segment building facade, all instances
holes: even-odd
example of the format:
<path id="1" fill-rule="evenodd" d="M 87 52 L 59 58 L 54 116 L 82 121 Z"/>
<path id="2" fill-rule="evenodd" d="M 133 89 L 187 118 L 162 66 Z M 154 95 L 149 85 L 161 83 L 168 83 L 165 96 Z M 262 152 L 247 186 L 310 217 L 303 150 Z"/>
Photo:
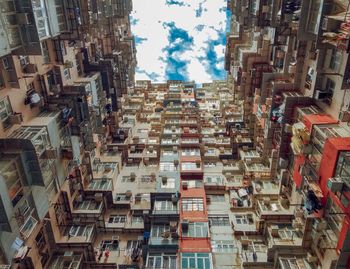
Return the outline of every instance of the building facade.
<path id="1" fill-rule="evenodd" d="M 10 0 L 2 0 L 0 7 L 0 268 L 37 269 L 90 269 L 229 269 L 233 268 L 310 269 L 350 269 L 350 121 L 348 1 L 230 0 L 227 5 L 231 15 L 225 55 L 226 80 L 198 85 L 194 82 L 168 80 L 163 83 L 135 81 L 136 51 L 130 24 L 131 0 Z"/>

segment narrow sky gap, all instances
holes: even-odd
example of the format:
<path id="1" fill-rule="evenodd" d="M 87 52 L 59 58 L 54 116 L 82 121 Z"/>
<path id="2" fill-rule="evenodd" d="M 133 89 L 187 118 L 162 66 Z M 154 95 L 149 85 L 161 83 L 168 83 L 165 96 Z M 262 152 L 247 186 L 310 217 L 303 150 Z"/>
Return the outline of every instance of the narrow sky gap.
<path id="1" fill-rule="evenodd" d="M 226 40 L 226 33 L 229 29 L 227 5 L 225 0 L 217 0 L 213 1 L 205 0 L 155 0 L 149 1 L 146 6 L 144 0 L 133 0 L 134 9 L 131 15 L 132 30 L 135 36 L 138 65 L 136 79 L 148 79 L 156 82 L 160 82 L 169 79 L 194 80 L 199 83 L 208 82 L 214 79 L 226 79 L 226 73 L 223 67 L 224 59 L 224 51 Z"/>

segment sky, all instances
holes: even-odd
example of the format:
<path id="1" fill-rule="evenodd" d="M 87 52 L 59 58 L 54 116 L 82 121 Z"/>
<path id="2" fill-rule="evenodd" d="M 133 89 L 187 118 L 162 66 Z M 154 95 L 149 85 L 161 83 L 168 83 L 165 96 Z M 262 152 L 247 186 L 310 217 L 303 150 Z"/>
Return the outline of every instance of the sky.
<path id="1" fill-rule="evenodd" d="M 131 15 L 131 25 L 135 40 L 137 52 L 137 58 L 138 66 L 136 72 L 136 80 L 151 80 L 155 82 L 163 82 L 169 79 L 178 80 L 196 81 L 198 83 L 209 82 L 213 80 L 226 78 L 226 72 L 224 69 L 224 55 L 226 40 L 226 33 L 228 30 L 227 18 L 229 15 L 226 8 L 228 0 L 133 0 L 133 11 Z"/>

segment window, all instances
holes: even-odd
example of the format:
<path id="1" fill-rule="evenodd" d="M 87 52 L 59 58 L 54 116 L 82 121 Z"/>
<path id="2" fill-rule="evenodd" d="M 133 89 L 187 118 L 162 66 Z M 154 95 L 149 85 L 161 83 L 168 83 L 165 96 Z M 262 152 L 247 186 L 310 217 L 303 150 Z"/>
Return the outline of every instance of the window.
<path id="1" fill-rule="evenodd" d="M 8 59 L 6 58 L 2 58 L 3 68 L 6 70 L 10 69 L 10 65 Z"/>
<path id="2" fill-rule="evenodd" d="M 27 200 L 23 200 L 25 201 L 20 205 L 19 204 L 18 210 L 22 217 L 23 216 L 27 216 L 30 212 L 31 210 L 29 209 L 31 209 Z"/>
<path id="3" fill-rule="evenodd" d="M 13 114 L 13 113 L 9 98 L 7 97 L 6 97 L 0 100 L 0 119 L 3 125 L 4 130 L 5 129 L 10 127 L 11 125 L 9 121 L 9 116 Z"/>
<path id="4" fill-rule="evenodd" d="M 23 196 L 23 188 L 21 178 L 22 180 L 23 174 L 23 173 L 19 164 L 17 160 L 12 160 L 14 161 L 5 161 L 2 163 L 2 167 L 0 167 L 0 174 L 4 177 L 5 181 L 8 191 L 9 196 L 12 202 L 13 207 L 14 206 L 20 201 Z"/>
<path id="5" fill-rule="evenodd" d="M 206 222 L 191 222 L 190 224 L 189 222 L 189 227 L 187 231 L 185 232 L 183 232 L 183 236 L 186 237 L 208 237 L 208 223 Z"/>
<path id="6" fill-rule="evenodd" d="M 135 240 L 129 240 L 127 241 L 127 245 L 126 249 L 133 249 L 138 247 L 139 245 L 139 241 Z"/>
<path id="7" fill-rule="evenodd" d="M 118 250 L 119 245 L 119 241 L 117 240 L 103 240 L 102 242 L 101 240 L 100 247 L 100 251 L 106 251 L 104 250 L 114 251 Z"/>
<path id="8" fill-rule="evenodd" d="M 334 233 L 338 236 L 342 227 L 343 222 L 345 217 L 346 216 L 342 214 L 342 210 L 333 202 L 331 200 L 331 203 L 327 213 L 325 214 L 327 219 L 327 222 L 331 228 Z"/>
<path id="9" fill-rule="evenodd" d="M 329 65 L 329 68 L 335 71 L 336 72 L 338 72 L 341 64 L 342 58 L 342 53 L 336 49 L 332 49 L 331 57 Z"/>
<path id="10" fill-rule="evenodd" d="M 64 71 L 64 76 L 66 80 L 72 79 L 71 78 L 71 76 L 69 68 L 65 68 Z"/>
<path id="11" fill-rule="evenodd" d="M 108 220 L 108 223 L 125 223 L 126 219 L 126 216 L 124 215 L 111 215 Z"/>
<path id="12" fill-rule="evenodd" d="M 211 199 L 210 200 L 210 202 L 225 202 L 225 196 L 223 195 L 207 195 L 207 198 Z"/>
<path id="13" fill-rule="evenodd" d="M 185 211 L 202 211 L 204 210 L 203 205 L 203 199 L 201 198 L 183 198 L 182 201 L 182 210 Z"/>
<path id="14" fill-rule="evenodd" d="M 130 201 L 130 197 L 129 197 L 124 194 L 116 194 L 115 199 L 115 201 L 119 202 L 126 201 Z"/>
<path id="15" fill-rule="evenodd" d="M 209 168 L 216 167 L 216 163 L 205 162 L 204 165 L 205 168 Z"/>
<path id="16" fill-rule="evenodd" d="M 122 180 L 120 181 L 123 183 L 127 183 L 125 182 L 130 183 L 135 181 L 135 179 L 133 179 L 129 176 L 122 176 Z"/>
<path id="17" fill-rule="evenodd" d="M 178 154 L 173 152 L 174 151 L 163 150 L 162 152 L 162 156 L 173 156 L 174 154 L 174 156 Z"/>
<path id="18" fill-rule="evenodd" d="M 190 188 L 200 188 L 204 185 L 203 184 L 201 180 L 182 180 L 183 183 L 187 183 L 187 187 Z"/>
<path id="19" fill-rule="evenodd" d="M 188 162 L 185 162 L 181 163 L 181 169 L 184 170 L 195 170 L 200 169 L 200 163 Z"/>
<path id="20" fill-rule="evenodd" d="M 280 229 L 278 232 L 280 238 L 284 240 L 292 239 L 292 238 L 294 234 L 294 229 L 287 227 L 283 229 Z"/>
<path id="21" fill-rule="evenodd" d="M 155 201 L 154 208 L 155 211 L 176 211 L 178 206 L 170 201 L 165 200 L 163 201 Z"/>
<path id="22" fill-rule="evenodd" d="M 141 216 L 132 216 L 132 223 L 143 223 L 143 217 Z"/>
<path id="23" fill-rule="evenodd" d="M 36 226 L 38 222 L 38 221 L 31 216 L 29 216 L 26 220 L 25 222 L 20 229 L 21 234 L 22 234 L 25 239 L 29 237 L 33 231 Z"/>
<path id="24" fill-rule="evenodd" d="M 200 152 L 199 149 L 190 149 L 186 148 L 181 150 L 181 155 L 184 156 L 200 156 Z"/>
<path id="25" fill-rule="evenodd" d="M 141 178 L 141 183 L 149 183 L 153 181 L 152 178 L 152 176 L 148 175 L 142 175 Z"/>
<path id="26" fill-rule="evenodd" d="M 161 188 L 172 189 L 176 188 L 175 187 L 175 179 L 173 178 L 168 178 L 165 184 L 161 183 Z"/>
<path id="27" fill-rule="evenodd" d="M 335 87 L 335 83 L 332 79 L 328 78 L 327 79 L 325 89 L 327 91 L 331 92 L 333 94 Z"/>
<path id="28" fill-rule="evenodd" d="M 221 176 L 206 176 L 205 178 L 205 182 L 209 183 L 213 183 L 222 184 L 224 180 Z"/>
<path id="29" fill-rule="evenodd" d="M 160 171 L 174 171 L 176 170 L 175 166 L 173 162 L 161 162 L 160 165 Z"/>
<path id="30" fill-rule="evenodd" d="M 253 218 L 253 216 L 251 215 L 235 215 L 235 219 L 237 224 L 242 225 L 252 224 L 254 223 Z"/>
<path id="31" fill-rule="evenodd" d="M 236 251 L 234 250 L 238 250 L 234 242 L 235 241 L 227 240 L 222 240 L 220 241 L 211 241 L 212 251 L 215 253 L 232 253 Z"/>
<path id="32" fill-rule="evenodd" d="M 299 266 L 297 262 L 297 259 L 295 258 L 281 258 L 283 257 L 279 258 L 279 261 L 281 268 L 285 269 L 289 268 L 293 269 L 294 268 L 299 268 Z"/>
<path id="33" fill-rule="evenodd" d="M 341 177 L 350 180 L 350 152 L 341 152 L 338 159 L 336 170 L 336 176 L 339 177 Z"/>
<path id="34" fill-rule="evenodd" d="M 42 50 L 43 62 L 44 64 L 48 64 L 50 61 L 49 51 L 48 48 L 47 41 L 43 41 L 41 44 Z"/>
<path id="35" fill-rule="evenodd" d="M 3 75 L 0 69 L 0 89 L 5 87 L 5 83 Z"/>
<path id="36" fill-rule="evenodd" d="M 159 255 L 149 255 L 147 258 L 147 268 L 151 269 L 152 268 L 156 269 L 160 268 L 165 269 L 175 269 L 177 268 L 176 263 L 176 255 L 161 254 Z"/>
<path id="37" fill-rule="evenodd" d="M 307 25 L 307 31 L 313 33 L 317 34 L 317 32 L 319 28 L 320 20 L 322 12 L 321 11 L 322 6 L 321 4 L 321 0 L 312 0 L 310 4 L 310 10 Z"/>
<path id="38" fill-rule="evenodd" d="M 184 269 L 196 268 L 197 269 L 212 269 L 211 260 L 211 254 L 209 253 L 182 253 L 181 260 L 181 268 Z"/>
<path id="39" fill-rule="evenodd" d="M 26 54 L 25 56 L 21 55 L 17 57 L 19 57 L 20 64 L 22 68 L 23 67 L 28 64 L 29 64 L 29 58 Z"/>
<path id="40" fill-rule="evenodd" d="M 230 226 L 229 216 L 227 215 L 209 215 L 209 222 L 211 226 Z"/>
<path id="41" fill-rule="evenodd" d="M 170 227 L 167 225 L 153 225 L 151 231 L 151 237 L 157 237 L 155 238 L 159 237 L 158 238 L 162 237 L 164 233 L 169 232 L 170 232 Z"/>
<path id="42" fill-rule="evenodd" d="M 77 237 L 79 236 L 90 237 L 91 233 L 93 229 L 93 227 L 91 226 L 72 226 L 67 230 L 66 235 L 67 235 L 71 237 Z"/>

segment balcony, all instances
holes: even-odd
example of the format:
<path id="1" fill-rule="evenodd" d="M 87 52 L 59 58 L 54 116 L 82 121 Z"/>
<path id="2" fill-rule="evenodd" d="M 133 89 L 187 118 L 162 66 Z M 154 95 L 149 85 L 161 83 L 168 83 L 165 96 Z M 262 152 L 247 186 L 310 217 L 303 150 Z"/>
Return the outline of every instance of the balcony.
<path id="1" fill-rule="evenodd" d="M 83 254 L 79 254 L 69 251 L 68 251 L 61 255 L 54 255 L 51 259 L 50 265 L 49 265 L 48 269 L 63 269 L 67 268 L 72 269 L 77 269 L 81 268 L 83 260 Z"/>
<path id="2" fill-rule="evenodd" d="M 179 213 L 178 204 L 177 206 L 177 201 L 175 202 L 168 200 L 161 200 L 163 201 L 158 200 L 158 201 L 156 200 L 153 207 L 152 214 L 156 216 L 159 215 L 178 215 Z"/>
<path id="3" fill-rule="evenodd" d="M 289 225 L 278 224 L 272 225 L 272 224 L 268 226 L 268 232 L 267 236 L 268 244 L 269 248 L 290 247 L 300 247 L 302 244 L 302 240 L 303 234 Z"/>
<path id="4" fill-rule="evenodd" d="M 177 230 L 177 225 L 174 230 L 170 225 L 153 225 L 151 229 L 151 232 L 149 242 L 149 247 L 152 248 L 173 248 L 177 249 L 179 244 L 178 240 L 179 236 Z"/>
<path id="5" fill-rule="evenodd" d="M 292 207 L 288 207 L 287 202 L 288 204 L 288 200 L 284 200 L 272 199 L 269 197 L 264 197 L 266 198 L 258 199 L 257 201 L 258 209 L 258 213 L 261 219 L 274 219 L 290 221 L 294 216 L 294 208 Z"/>
<path id="6" fill-rule="evenodd" d="M 253 208 L 253 204 L 251 198 L 251 192 L 250 194 L 251 188 L 247 187 L 248 188 L 240 188 L 236 190 L 230 190 L 230 194 L 231 206 L 232 209 L 245 209 L 243 210 L 251 209 Z"/>
<path id="7" fill-rule="evenodd" d="M 207 176 L 205 173 L 204 178 L 204 185 L 205 189 L 207 189 L 224 190 L 226 186 L 225 182 L 225 177 L 219 174 L 215 175 L 208 174 Z"/>
<path id="8" fill-rule="evenodd" d="M 95 179 L 91 180 L 86 189 L 88 191 L 112 191 L 113 187 L 112 180 L 108 178 L 101 178 L 99 179 Z"/>
<path id="9" fill-rule="evenodd" d="M 279 186 L 275 181 L 261 180 L 254 180 L 252 183 L 252 185 L 254 189 L 254 194 L 257 195 L 279 195 Z"/>
<path id="10" fill-rule="evenodd" d="M 102 211 L 103 207 L 103 203 L 102 201 L 88 200 L 81 201 L 83 197 L 77 196 L 75 200 L 73 205 L 73 209 L 72 213 L 75 214 L 91 214 L 100 215 Z"/>
<path id="11" fill-rule="evenodd" d="M 72 244 L 78 244 L 91 243 L 96 235 L 96 231 L 94 226 L 92 225 L 88 225 L 84 226 L 80 225 L 71 225 L 73 226 L 68 226 L 66 227 L 62 236 L 57 242 L 57 244 L 62 246 L 62 247 L 71 245 Z"/>

